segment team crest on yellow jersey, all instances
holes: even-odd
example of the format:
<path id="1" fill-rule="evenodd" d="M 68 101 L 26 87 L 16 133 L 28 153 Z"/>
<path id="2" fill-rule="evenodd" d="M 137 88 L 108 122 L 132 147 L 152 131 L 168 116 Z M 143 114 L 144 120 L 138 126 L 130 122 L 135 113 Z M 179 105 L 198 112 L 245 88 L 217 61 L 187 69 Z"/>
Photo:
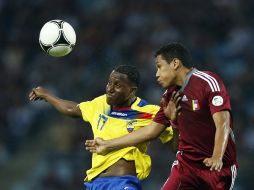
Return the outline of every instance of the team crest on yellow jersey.
<path id="1" fill-rule="evenodd" d="M 128 132 L 131 133 L 134 129 L 137 122 L 136 120 L 130 120 L 132 121 L 127 121 L 127 123 L 126 127 Z"/>

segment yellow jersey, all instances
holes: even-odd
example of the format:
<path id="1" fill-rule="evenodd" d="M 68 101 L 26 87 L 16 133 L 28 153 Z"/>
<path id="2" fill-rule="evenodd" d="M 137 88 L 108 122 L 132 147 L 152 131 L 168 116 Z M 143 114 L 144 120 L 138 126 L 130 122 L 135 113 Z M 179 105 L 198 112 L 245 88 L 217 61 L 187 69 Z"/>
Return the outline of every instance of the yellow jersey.
<path id="1" fill-rule="evenodd" d="M 116 108 L 111 106 L 107 104 L 106 99 L 106 94 L 96 98 L 91 101 L 81 102 L 79 105 L 82 114 L 83 120 L 91 124 L 93 133 L 95 138 L 99 137 L 106 140 L 120 137 L 149 124 L 152 120 L 159 109 L 159 106 L 149 104 L 144 100 L 137 97 L 134 103 L 130 107 L 124 108 Z M 145 178 L 149 175 L 151 168 L 151 159 L 146 153 L 149 142 L 145 142 L 140 144 L 135 147 L 129 147 L 118 150 L 113 151 L 105 155 L 99 155 L 93 152 L 92 159 L 92 168 L 87 171 L 87 176 L 85 180 L 90 181 L 97 176 L 106 169 L 121 159 L 135 162 L 137 177 L 141 180 Z M 173 131 L 171 127 L 169 127 L 161 134 L 160 138 L 163 143 L 169 142 L 173 136 Z"/>

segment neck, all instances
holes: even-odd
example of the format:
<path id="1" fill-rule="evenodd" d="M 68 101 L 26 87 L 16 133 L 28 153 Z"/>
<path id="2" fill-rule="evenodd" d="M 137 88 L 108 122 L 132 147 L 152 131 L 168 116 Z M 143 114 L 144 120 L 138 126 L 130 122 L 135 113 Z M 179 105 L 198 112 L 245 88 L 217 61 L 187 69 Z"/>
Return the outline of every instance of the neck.
<path id="1" fill-rule="evenodd" d="M 179 74 L 176 81 L 176 85 L 181 86 L 183 85 L 186 78 L 186 77 L 191 70 L 191 69 L 184 67 L 183 66 L 179 72 Z"/>
<path id="2" fill-rule="evenodd" d="M 113 107 L 122 108 L 129 107 L 135 102 L 136 98 L 136 96 L 134 96 L 130 98 L 124 102 L 118 105 L 116 105 Z"/>

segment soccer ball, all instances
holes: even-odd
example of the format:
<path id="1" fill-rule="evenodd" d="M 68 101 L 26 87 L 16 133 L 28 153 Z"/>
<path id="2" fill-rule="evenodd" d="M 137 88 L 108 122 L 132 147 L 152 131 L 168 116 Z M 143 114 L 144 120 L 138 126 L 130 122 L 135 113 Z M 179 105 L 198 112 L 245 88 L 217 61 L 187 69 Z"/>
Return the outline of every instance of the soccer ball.
<path id="1" fill-rule="evenodd" d="M 42 28 L 40 32 L 39 39 L 39 43 L 42 49 L 50 55 L 56 57 L 61 57 L 66 55 L 70 53 L 74 47 L 76 42 L 76 35 L 74 30 L 72 26 L 68 23 L 62 20 L 52 20 L 48 22 L 42 27 Z"/>

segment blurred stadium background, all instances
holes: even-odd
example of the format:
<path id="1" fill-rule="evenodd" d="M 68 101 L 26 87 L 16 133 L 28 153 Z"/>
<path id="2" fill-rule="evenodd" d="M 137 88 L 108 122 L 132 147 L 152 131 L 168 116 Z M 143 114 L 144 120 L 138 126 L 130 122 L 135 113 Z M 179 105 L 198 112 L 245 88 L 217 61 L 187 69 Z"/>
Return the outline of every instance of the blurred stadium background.
<path id="1" fill-rule="evenodd" d="M 254 1 L 250 0 L 191 0 L 95 0 L 0 0 L 0 100 L 0 190 L 65 190 L 82 189 L 82 183 L 85 172 L 90 166 L 90 155 L 84 148 L 84 140 L 93 137 L 88 125 L 79 120 L 63 117 L 45 103 L 29 103 L 27 98 L 31 88 L 40 85 L 48 88 L 55 94 L 63 98 L 73 100 L 78 102 L 90 99 L 104 93 L 106 82 L 109 74 L 113 67 L 119 64 L 132 64 L 138 67 L 142 75 L 142 83 L 138 94 L 152 103 L 158 104 L 163 90 L 156 84 L 154 60 L 153 53 L 163 44 L 174 41 L 182 42 L 191 49 L 196 68 L 217 72 L 223 79 L 231 96 L 234 118 L 235 133 L 237 141 L 239 167 L 235 190 L 246 190 L 253 189 L 254 166 L 253 162 L 254 154 L 254 52 Z M 64 58 L 54 58 L 46 55 L 39 47 L 38 38 L 42 24 L 53 19 L 67 20 L 75 29 L 77 34 L 77 44 L 72 53 Z M 144 181 L 144 190 L 155 190 L 159 189 L 167 177 L 174 157 L 165 146 L 161 145 L 157 140 L 151 144 L 149 151 L 152 157 L 153 163 L 151 174 L 148 179 Z"/>

